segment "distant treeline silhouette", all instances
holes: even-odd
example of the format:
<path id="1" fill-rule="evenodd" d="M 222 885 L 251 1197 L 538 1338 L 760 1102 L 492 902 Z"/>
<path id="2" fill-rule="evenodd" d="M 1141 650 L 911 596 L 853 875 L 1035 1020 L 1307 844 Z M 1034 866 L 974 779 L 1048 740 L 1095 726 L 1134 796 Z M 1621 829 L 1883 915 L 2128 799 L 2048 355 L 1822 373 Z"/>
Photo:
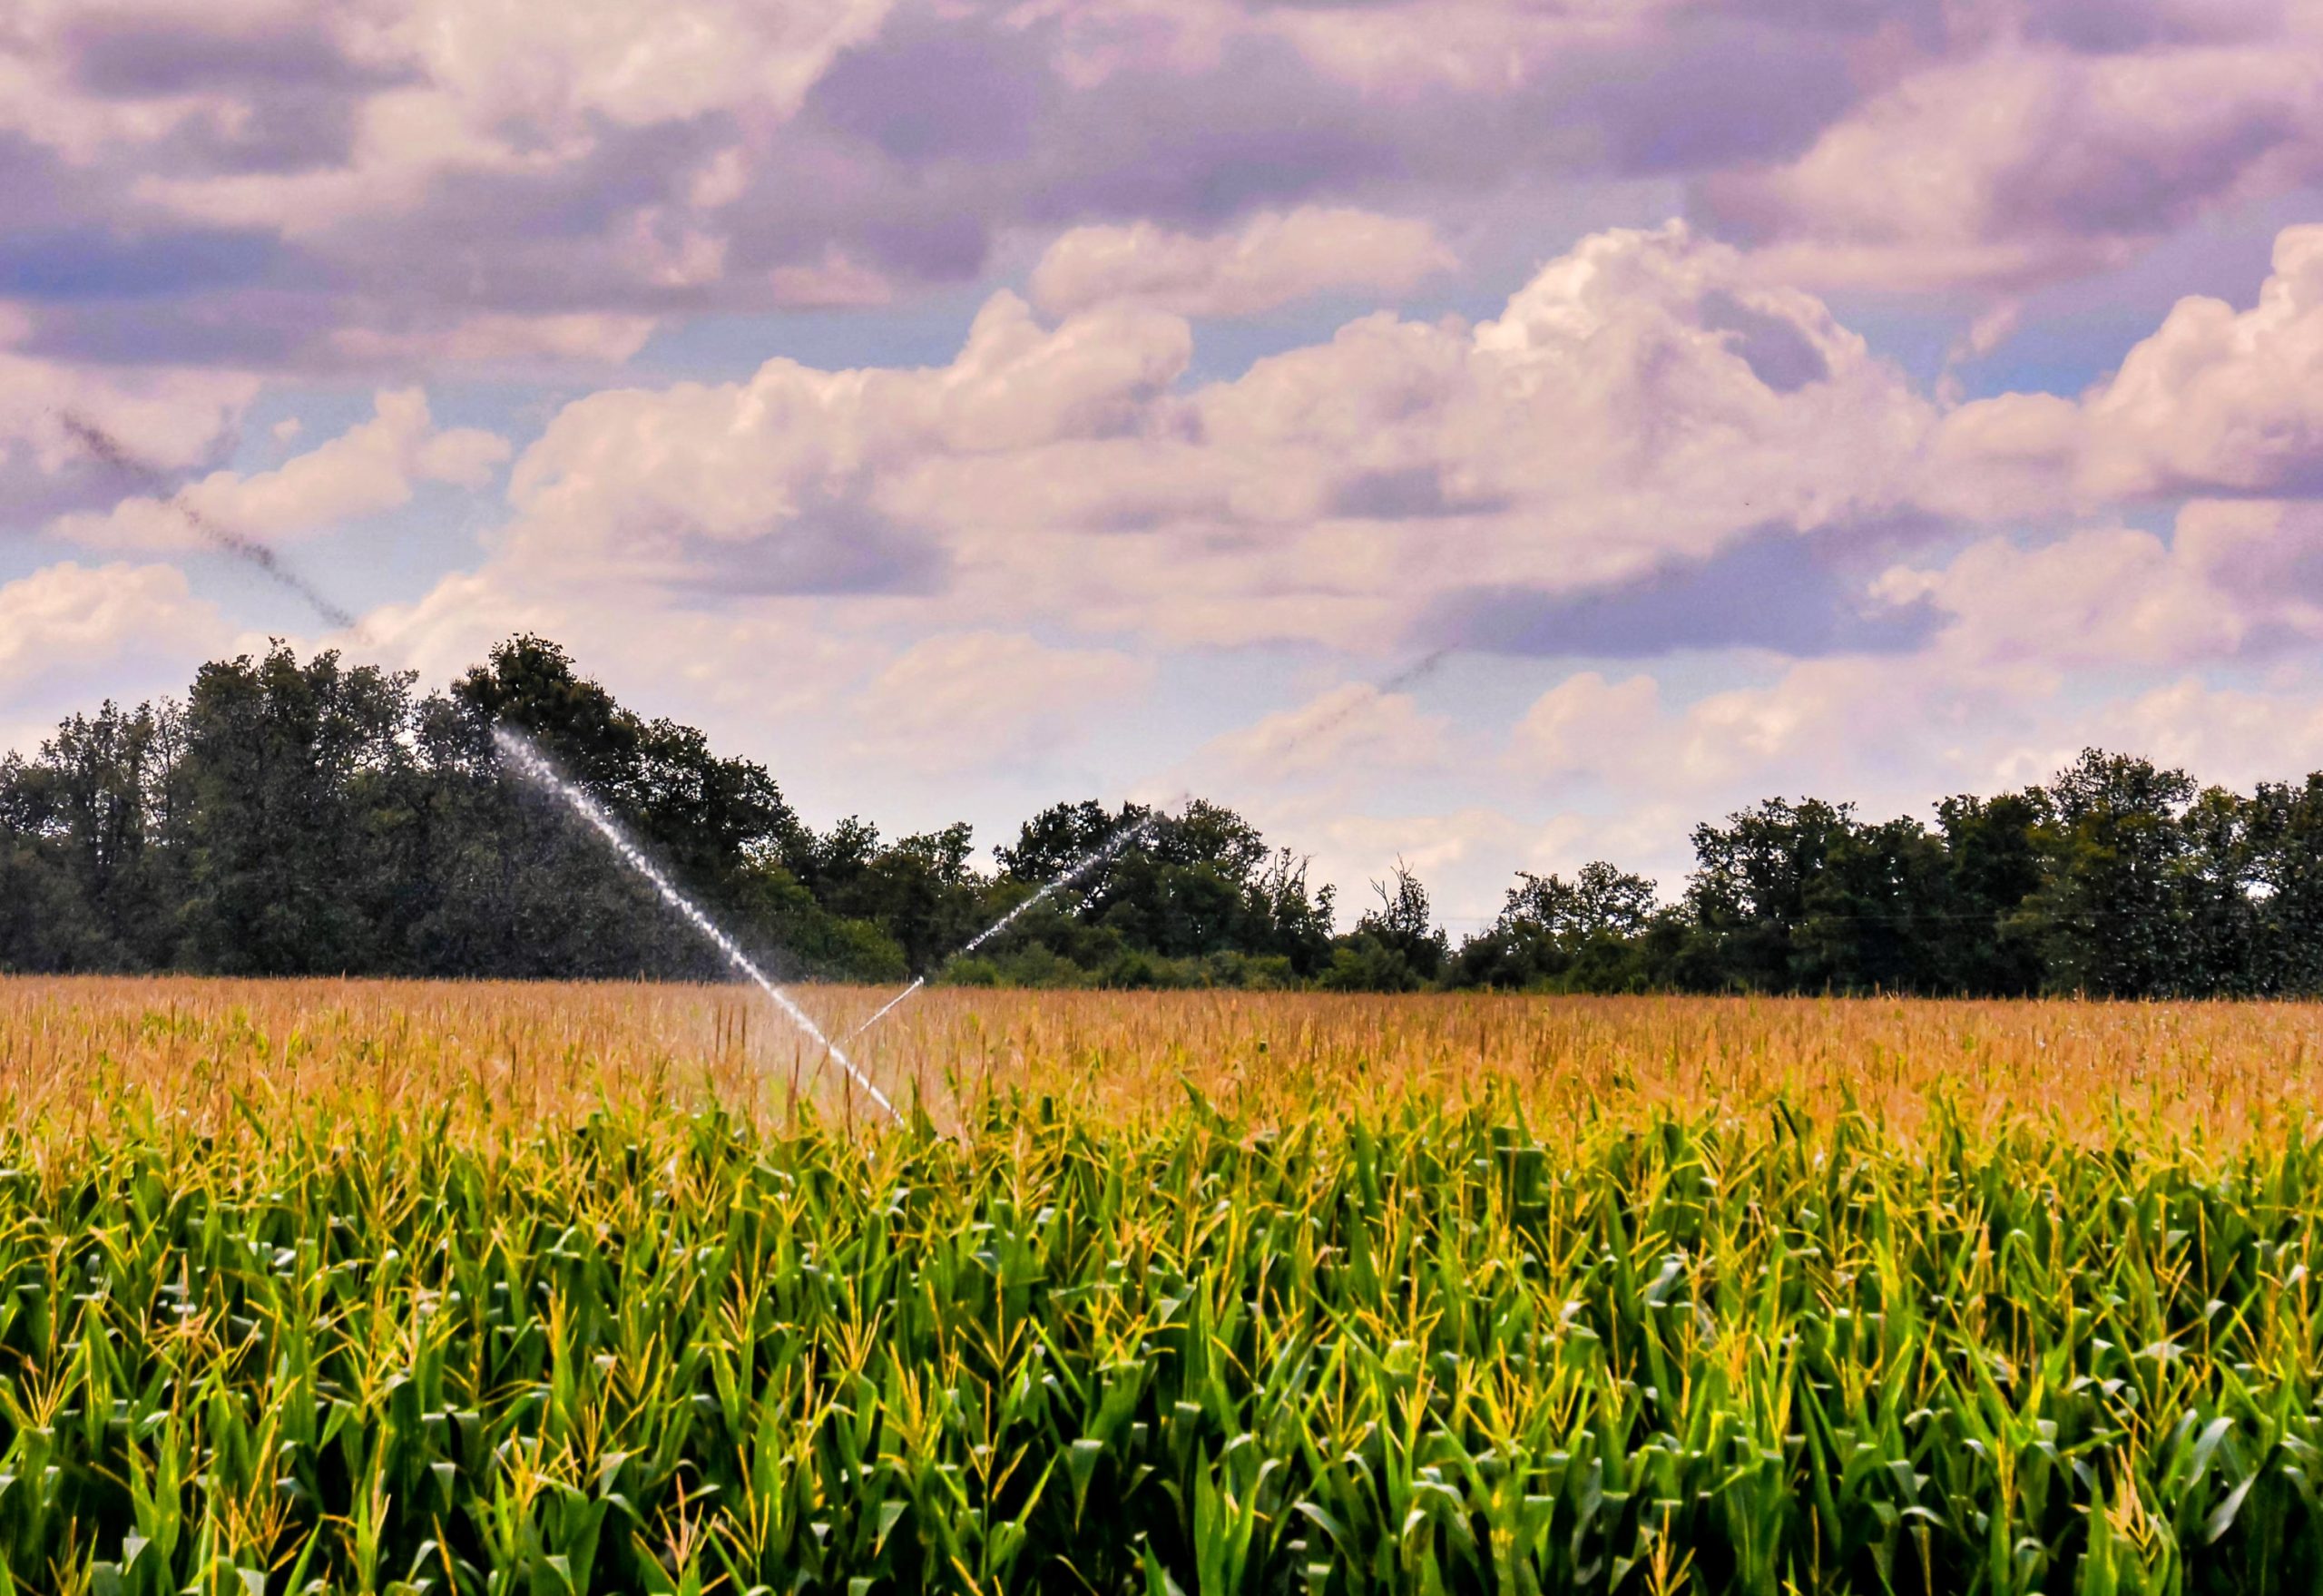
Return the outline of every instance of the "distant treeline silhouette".
<path id="1" fill-rule="evenodd" d="M 1307 862 L 1227 808 L 1196 799 L 1163 816 L 1073 886 L 1034 906 L 971 958 L 956 955 L 967 940 L 1148 810 L 1079 800 L 1043 809 L 980 870 L 966 824 L 892 839 L 852 816 L 820 832 L 802 821 L 763 766 L 715 755 L 698 729 L 626 710 L 552 641 L 520 635 L 442 692 L 419 695 L 414 676 L 284 648 L 203 666 L 183 700 L 73 716 L 34 757 L 0 759 L 0 970 L 509 977 L 694 977 L 723 974 L 712 954 L 553 802 L 499 769 L 491 729 L 502 720 L 524 729 L 751 949 L 789 976 L 1042 984 L 1311 986 L 1348 990 L 1736 991 L 2187 996 L 2323 994 L 2323 773 L 2238 795 L 2136 758 L 2090 749 L 2045 786 L 1940 802 L 1936 819 L 1859 820 L 1848 804 L 1770 799 L 1693 830 L 1698 867 L 1677 902 L 1660 902 L 1652 881 L 1599 862 L 1566 877 L 1520 873 L 1495 923 L 1456 945 L 1435 921 L 1424 885 L 1400 866 L 1344 932 L 1330 887 L 1309 886 Z"/>

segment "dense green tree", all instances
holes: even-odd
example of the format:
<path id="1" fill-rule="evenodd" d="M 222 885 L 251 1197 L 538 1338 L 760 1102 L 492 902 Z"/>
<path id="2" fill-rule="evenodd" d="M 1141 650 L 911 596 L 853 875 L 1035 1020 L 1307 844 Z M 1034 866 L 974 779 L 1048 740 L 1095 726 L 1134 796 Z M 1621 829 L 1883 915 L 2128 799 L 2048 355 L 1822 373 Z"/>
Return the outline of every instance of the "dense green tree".
<path id="1" fill-rule="evenodd" d="M 201 968 L 228 973 L 306 974 L 400 969 L 405 964 L 395 935 L 419 871 L 417 851 L 415 764 L 407 739 L 411 677 L 367 666 L 346 667 L 334 651 L 302 663 L 279 642 L 261 657 L 210 663 L 198 673 L 186 706 L 184 749 L 175 767 L 169 832 L 182 861 L 181 957 Z"/>
<path id="2" fill-rule="evenodd" d="M 833 915 L 877 931 L 892 949 L 890 974 L 926 974 L 985 924 L 986 885 L 971 866 L 972 834 L 965 823 L 883 844 L 877 827 L 851 816 L 820 837 L 804 836 L 789 855 L 797 876 L 817 901 Z"/>
<path id="3" fill-rule="evenodd" d="M 649 890 L 622 869 L 556 801 L 502 776 L 492 729 L 504 723 L 524 732 L 568 777 L 604 808 L 669 874 L 776 969 L 887 979 L 904 967 L 900 952 L 875 928 L 832 915 L 794 873 L 815 842 L 763 766 L 714 755 L 699 729 L 628 711 L 551 641 L 523 635 L 506 642 L 420 712 L 421 741 L 437 776 L 430 834 L 440 886 L 421 937 L 429 968 L 492 969 L 524 975 L 721 974 L 717 956 Z"/>
<path id="4" fill-rule="evenodd" d="M 73 715 L 43 745 L 35 760 L 0 762 L 0 836 L 13 840 L 5 871 L 21 932 L 0 934 L 0 947 L 44 943 L 45 953 L 27 955 L 30 963 L 56 968 L 151 968 L 169 961 L 173 933 L 168 851 L 156 844 L 168 818 L 169 778 L 181 735 L 181 720 L 174 706 L 126 710 L 108 700 L 94 716 Z"/>
<path id="5" fill-rule="evenodd" d="M 2046 869 L 2044 837 L 2050 809 L 2046 793 L 2037 789 L 1993 797 L 1955 796 L 1937 805 L 1946 870 L 1946 917 L 1928 927 L 1936 945 L 1931 990 L 1995 995 L 2022 995 L 2039 990 L 2043 980 L 2042 950 L 2024 906 L 2044 884 Z"/>
<path id="6" fill-rule="evenodd" d="M 1416 876 L 1399 859 L 1390 880 L 1372 884 L 1379 903 L 1360 915 L 1352 933 L 1334 947 L 1329 965 L 1322 972 L 1321 984 L 1334 990 L 1410 991 L 1436 981 L 1451 959 L 1446 935 L 1434 922 L 1427 893 Z"/>
<path id="7" fill-rule="evenodd" d="M 1146 806 L 1127 805 L 1116 814 L 1093 799 L 1053 805 L 1024 823 L 1015 842 L 995 848 L 995 857 L 1003 878 L 1035 889 L 1061 878 L 1074 866 L 1087 860 L 1120 833 L 1153 817 Z"/>
<path id="8" fill-rule="evenodd" d="M 495 764 L 490 732 L 503 723 L 522 730 L 573 779 L 607 799 L 634 784 L 643 722 L 622 707 L 600 683 L 581 675 L 560 644 L 526 633 L 495 647 L 485 662 L 466 672 L 450 690 L 450 700 L 460 713 L 461 755 L 481 770 Z"/>
<path id="9" fill-rule="evenodd" d="M 1499 988 L 1612 992 L 1646 989 L 1657 982 L 1656 962 L 1666 951 L 1649 933 L 1667 918 L 1652 881 L 1600 860 L 1584 865 L 1572 880 L 1521 871 L 1493 925 L 1464 943 L 1455 957 L 1452 978 L 1456 984 Z"/>
<path id="10" fill-rule="evenodd" d="M 1004 903 L 1017 903 L 1052 883 L 1066 881 L 1050 906 L 1027 915 L 1012 929 L 1016 946 L 1040 945 L 1114 984 L 1138 984 L 1258 975 L 1268 982 L 1311 977 L 1331 955 L 1333 902 L 1329 888 L 1309 889 L 1305 858 L 1269 847 L 1256 827 L 1230 809 L 1196 798 L 1172 815 L 1132 803 L 1112 812 L 1093 801 L 1053 806 L 1024 824 L 1015 843 L 996 849 Z"/>
<path id="11" fill-rule="evenodd" d="M 2049 784 L 2050 818 L 2044 885 L 2026 904 L 2025 917 L 2042 944 L 2046 984 L 2051 990 L 2116 996 L 2170 994 L 2197 989 L 2188 896 L 2190 837 L 2179 821 L 2197 791 L 2191 777 L 2141 759 L 2089 749 Z"/>
<path id="12" fill-rule="evenodd" d="M 34 755 L 0 759 L 0 969 L 401 973 L 529 976 L 718 976 L 719 956 L 561 802 L 503 770 L 495 728 L 524 730 L 678 884 L 780 974 L 1155 985 L 1227 984 L 1397 991 L 1435 984 L 1561 991 L 1729 990 L 2018 994 L 2044 990 L 2126 995 L 2323 994 L 2323 773 L 2238 795 L 2136 758 L 2090 749 L 2049 783 L 2014 793 L 1942 799 L 1934 829 L 1911 817 L 1868 823 L 1843 803 L 1769 798 L 1693 832 L 1697 865 L 1681 902 L 1662 906 L 1651 881 L 1596 861 L 1571 877 L 1521 872 L 1494 924 L 1453 949 L 1416 876 L 1400 865 L 1352 928 L 1338 932 L 1332 891 L 1310 886 L 1308 863 L 1230 809 L 1196 799 L 1169 812 L 1082 800 L 1041 810 L 979 870 L 965 824 L 889 839 L 860 817 L 809 827 L 763 766 L 718 755 L 699 729 L 632 712 L 548 639 L 517 636 L 440 694 L 416 699 L 412 677 L 282 647 L 203 667 L 182 705 L 102 708 L 64 720 Z M 1005 932 L 960 958 L 978 932 L 1012 913 Z"/>
<path id="13" fill-rule="evenodd" d="M 2181 929 L 2174 993 L 2245 997 L 2267 989 L 2259 957 L 2261 906 L 2253 891 L 2259 867 L 2253 845 L 2254 805 L 2231 792 L 2213 786 L 2200 792 L 2178 818 L 2186 845 L 2176 867 L 2175 894 Z"/>
<path id="14" fill-rule="evenodd" d="M 84 885 L 73 870 L 53 772 L 47 768 L 46 748 L 42 759 L 31 762 L 14 756 L 0 760 L 0 971 L 69 972 L 108 969 L 124 965 L 121 951 L 107 936 Z"/>
<path id="15" fill-rule="evenodd" d="M 1810 912 L 1810 896 L 1834 850 L 1854 829 L 1851 806 L 1808 798 L 1796 805 L 1776 798 L 1730 815 L 1723 825 L 1701 824 L 1691 833 L 1699 867 L 1691 879 L 1688 898 L 1697 936 L 1697 962 L 1716 973 L 1722 984 L 1773 992 L 1793 991 L 1828 967 L 1827 950 L 1799 944 L 1799 933 Z"/>
<path id="16" fill-rule="evenodd" d="M 1931 992 L 1946 988 L 1937 966 L 1945 917 L 1952 912 L 1944 847 L 1917 820 L 1904 817 L 1871 826 L 1849 818 L 1828 837 L 1823 866 L 1810 876 L 1801 895 L 1805 912 L 1792 939 L 1789 990 L 1852 992 Z"/>
<path id="17" fill-rule="evenodd" d="M 2249 858 L 2249 891 L 2252 903 L 2252 986 L 2267 994 L 2323 994 L 2323 772 L 2295 784 L 2261 783 L 2249 802 L 2244 838 Z"/>

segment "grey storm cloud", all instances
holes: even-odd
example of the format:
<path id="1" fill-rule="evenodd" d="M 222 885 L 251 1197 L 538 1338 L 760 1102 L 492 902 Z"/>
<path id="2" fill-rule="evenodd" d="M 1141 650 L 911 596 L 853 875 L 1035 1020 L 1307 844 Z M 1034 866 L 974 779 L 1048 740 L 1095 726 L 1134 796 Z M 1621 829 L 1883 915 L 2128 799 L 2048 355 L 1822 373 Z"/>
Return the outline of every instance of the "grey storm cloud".
<path id="1" fill-rule="evenodd" d="M 1033 35 L 1002 33 L 980 26 L 939 24 L 931 20 L 894 24 L 873 44 L 845 53 L 818 82 L 804 108 L 804 120 L 877 147 L 887 157 L 905 163 L 1018 161 L 1033 155 L 1040 125 L 1053 112 L 1058 88 Z"/>
<path id="2" fill-rule="evenodd" d="M 1339 483 L 1329 497 L 1327 509 L 1333 515 L 1384 520 L 1408 520 L 1487 513 L 1505 508 L 1505 501 L 1448 492 L 1440 470 L 1433 465 L 1408 468 L 1362 473 Z"/>
<path id="3" fill-rule="evenodd" d="M 2279 18 L 2279 6 L 2272 0 L 2112 0 L 2094 5 L 2088 0 L 2037 0 L 2024 8 L 2024 31 L 2029 38 L 2060 44 L 2077 52 L 2093 54 L 2122 54 L 2161 47 L 2237 42 L 2260 36 Z"/>
<path id="4" fill-rule="evenodd" d="M 191 230 L 125 236 L 92 227 L 53 231 L 16 230 L 0 236 L 0 296 L 16 299 L 73 300 L 141 298 L 249 284 L 264 279 L 285 252 L 273 236 L 258 230 Z"/>
<path id="5" fill-rule="evenodd" d="M 1553 103 L 1570 119 L 1580 107 L 1603 140 L 1608 163 L 1621 176 L 1682 174 L 1737 162 L 1781 160 L 1798 154 L 1857 100 L 1856 78 L 1848 69 L 1846 33 L 1771 24 L 1768 20 L 1708 16 L 1672 36 L 1575 55 L 1535 97 L 1537 111 L 1551 114 Z"/>
<path id="6" fill-rule="evenodd" d="M 2204 136 L 2178 142 L 2160 152 L 2148 149 L 2058 150 L 2052 160 L 2029 165 L 2018 181 L 2002 187 L 1997 196 L 2006 219 L 2029 226 L 2059 224 L 2089 234 L 2147 231 L 2188 221 L 2208 201 L 2265 157 L 2298 139 L 2301 123 L 2289 107 L 2255 103 Z"/>
<path id="7" fill-rule="evenodd" d="M 1004 235 L 1138 218 L 1192 230 L 1226 227 L 1259 210 L 1318 201 L 1416 212 L 1558 180 L 1660 178 L 1695 185 L 1694 211 L 1730 238 L 1765 237 L 1796 220 L 1719 179 L 1777 167 L 1807 149 L 1867 92 L 1858 58 L 1872 30 L 1900 28 L 1926 61 L 1985 46 L 1930 0 L 1754 0 L 1684 7 L 1603 34 L 1579 32 L 1507 82 L 1408 76 L 1384 90 L 1353 83 L 1277 34 L 1227 28 L 1199 67 L 1122 36 L 1094 83 L 1063 69 L 1085 18 L 905 4 L 829 63 L 787 121 L 740 105 L 635 125 L 585 113 L 558 141 L 559 158 L 498 171 L 444 168 L 394 201 L 301 229 L 297 244 L 152 215 L 151 180 L 295 174 L 343 167 L 372 98 L 422 83 L 415 64 L 355 58 L 318 22 L 264 28 L 91 11 L 60 35 L 66 81 L 112 105 L 211 98 L 161 138 L 108 147 L 62 175 L 0 139 L 0 201 L 29 191 L 33 207 L 14 206 L 0 289 L 32 301 L 33 346 L 61 357 L 340 367 L 349 325 L 389 335 L 458 315 L 677 315 L 779 308 L 786 270 L 815 270 L 836 255 L 907 290 L 978 279 Z M 2028 166 L 2000 206 L 2044 227 L 2135 233 L 2204 203 L 2298 132 L 2282 110 L 2257 107 L 2162 149 L 2073 153 Z M 2030 23 L 2072 50 L 2157 49 L 2263 28 L 2263 5 L 2140 0 L 2100 6 L 2038 0 Z M 638 233 L 698 225 L 722 253 L 707 271 L 657 271 Z M 169 300 L 119 319 L 85 311 L 89 299 L 129 297 L 183 266 Z M 1806 373 L 1812 364 L 1737 322 L 1741 348 L 1767 373 Z M 749 151 L 738 189 L 696 205 L 700 174 L 729 151 Z M 495 134 L 523 141 L 529 112 L 511 110 Z M 1356 6 L 1361 16 L 1410 20 L 1409 5 Z"/>
<path id="8" fill-rule="evenodd" d="M 1769 389 L 1788 394 L 1830 377 L 1828 358 L 1795 321 L 1749 307 L 1721 289 L 1706 294 L 1701 310 L 1704 327 L 1732 336 L 1731 347 Z"/>
<path id="9" fill-rule="evenodd" d="M 92 15 L 66 35 L 74 82 L 114 102 L 228 91 L 241 114 L 193 116 L 167 142 L 73 175 L 95 229 L 18 246 L 43 299 L 75 275 L 91 288 L 163 276 L 174 252 L 187 268 L 172 304 L 122 325 L 47 309 L 38 345 L 59 355 L 113 360 L 131 343 L 153 358 L 280 364 L 336 360 L 327 335 L 350 317 L 392 327 L 415 299 L 518 315 L 590 311 L 659 314 L 769 308 L 772 269 L 820 262 L 831 248 L 897 279 L 938 284 L 974 279 L 1004 230 L 1142 217 L 1185 226 L 1221 226 L 1259 208 L 1432 189 L 1487 190 L 1521 172 L 1677 171 L 1691 162 L 1791 147 L 1841 105 L 1846 75 L 1814 34 L 1776 25 L 1710 22 L 1671 37 L 1569 53 L 1539 82 L 1505 95 L 1434 88 L 1381 97 L 1330 76 L 1281 39 L 1238 35 L 1201 72 L 1132 56 L 1094 87 L 1074 87 L 1060 73 L 1061 24 L 1001 25 L 987 13 L 939 15 L 910 6 L 830 65 L 793 119 L 758 144 L 749 184 L 710 220 L 729 243 L 725 269 L 705 282 L 661 282 L 625 265 L 605 242 L 642 207 L 679 205 L 703 163 L 747 137 L 733 115 L 714 112 L 640 127 L 593 120 L 582 157 L 522 172 L 446 171 L 432 179 L 416 211 L 348 217 L 288 250 L 240 233 L 141 231 L 129 188 L 158 171 L 177 177 L 301 171 L 341 162 L 366 97 L 411 81 L 410 72 L 351 61 L 317 28 L 240 31 Z M 284 314 L 292 293 L 319 300 L 321 311 Z"/>
<path id="10" fill-rule="evenodd" d="M 209 93 L 230 93 L 240 109 L 231 118 L 208 108 L 183 122 L 168 142 L 144 153 L 151 169 L 175 173 L 299 171 L 338 164 L 351 153 L 358 111 L 369 95 L 415 80 L 410 69 L 355 61 L 313 22 L 266 28 L 206 28 L 192 20 L 131 15 L 84 18 L 64 35 L 73 82 L 103 100 L 132 102 Z"/>
<path id="11" fill-rule="evenodd" d="M 1627 583 L 1572 592 L 1514 587 L 1476 587 L 1447 594 L 1425 613 L 1413 632 L 1414 646 L 1554 658 L 1647 659 L 1691 651 L 1756 648 L 1799 658 L 1836 654 L 1906 652 L 1923 644 L 1941 624 L 1942 613 L 1926 599 L 1901 605 L 1869 608 L 1828 539 L 1811 539 L 1785 530 L 1768 529 L 1701 562 L 1672 565 Z"/>
<path id="12" fill-rule="evenodd" d="M 950 553 L 936 536 L 905 524 L 858 500 L 827 493 L 757 537 L 739 541 L 686 533 L 675 541 L 684 574 L 671 585 L 696 597 L 795 595 L 927 595 L 947 587 L 952 571 Z"/>
<path id="13" fill-rule="evenodd" d="M 74 78 L 82 86 L 106 97 L 131 99 L 172 96 L 211 88 L 299 91 L 375 88 L 409 80 L 410 73 L 354 62 L 321 28 L 309 24 L 256 29 L 209 29 L 188 19 L 131 15 L 85 18 L 64 34 Z"/>

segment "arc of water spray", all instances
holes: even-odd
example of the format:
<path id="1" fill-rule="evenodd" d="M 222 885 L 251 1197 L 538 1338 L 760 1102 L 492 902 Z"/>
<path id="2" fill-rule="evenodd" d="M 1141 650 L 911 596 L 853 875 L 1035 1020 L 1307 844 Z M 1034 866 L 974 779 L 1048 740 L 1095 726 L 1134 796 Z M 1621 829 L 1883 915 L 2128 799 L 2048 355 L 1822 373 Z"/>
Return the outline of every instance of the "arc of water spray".
<path id="1" fill-rule="evenodd" d="M 1163 814 L 1157 810 L 1118 830 L 1097 847 L 1068 866 L 1066 869 L 964 945 L 953 956 L 965 956 L 1001 933 L 1029 910 L 1092 869 L 1115 857 L 1160 822 Z"/>
<path id="2" fill-rule="evenodd" d="M 1024 913 L 1097 865 L 1105 862 L 1164 818 L 1159 810 L 1122 829 L 958 949 L 950 958 L 963 957 L 1005 930 Z M 1449 657 L 1450 650 L 1437 648 L 1374 687 L 1375 697 L 1398 690 L 1427 678 Z M 849 1033 L 845 1040 L 851 1042 L 862 1035 L 925 986 L 927 977 L 917 977 Z M 1281 754 L 1338 726 L 1362 706 L 1355 703 L 1315 725 L 1304 729 L 1277 753 Z"/>
<path id="3" fill-rule="evenodd" d="M 1020 903 L 948 956 L 945 963 L 967 955 L 1000 934 L 1029 910 L 1093 868 L 1117 855 L 1160 822 L 1163 814 L 1158 810 L 1120 828 L 1097 847 L 1069 865 L 1064 871 Z M 927 976 L 916 977 L 848 1034 L 845 1040 L 850 1043 L 869 1030 L 926 984 Z"/>
<path id="4" fill-rule="evenodd" d="M 600 805 L 584 791 L 565 778 L 550 760 L 521 733 L 505 725 L 494 728 L 494 738 L 505 761 L 522 776 L 559 797 L 599 835 L 630 869 L 642 878 L 743 976 L 756 985 L 790 1021 L 845 1071 L 891 1119 L 901 1124 L 904 1118 L 887 1096 L 850 1060 L 838 1043 L 832 1042 L 785 990 L 772 981 L 708 914 L 681 892 Z"/>
<path id="5" fill-rule="evenodd" d="M 867 1031 L 926 984 L 926 977 L 923 975 L 916 978 L 867 1018 L 848 1033 L 842 1042 L 849 1043 Z"/>

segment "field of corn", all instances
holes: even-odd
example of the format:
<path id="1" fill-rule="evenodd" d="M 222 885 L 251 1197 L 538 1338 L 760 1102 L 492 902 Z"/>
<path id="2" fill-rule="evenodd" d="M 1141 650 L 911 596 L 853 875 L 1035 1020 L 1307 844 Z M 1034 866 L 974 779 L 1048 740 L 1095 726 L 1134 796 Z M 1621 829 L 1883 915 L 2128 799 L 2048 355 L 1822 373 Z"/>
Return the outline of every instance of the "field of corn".
<path id="1" fill-rule="evenodd" d="M 692 988 L 0 981 L 0 1592 L 1173 1591 L 2260 1591 L 2323 1585 L 2323 1290 L 2311 1273 L 2323 1195 L 2323 1008 L 2296 1007 L 930 993 L 867 1038 L 866 1063 L 911 1111 L 887 1127 L 740 991 Z M 803 999 L 844 1027 L 883 994 L 821 989 Z"/>

